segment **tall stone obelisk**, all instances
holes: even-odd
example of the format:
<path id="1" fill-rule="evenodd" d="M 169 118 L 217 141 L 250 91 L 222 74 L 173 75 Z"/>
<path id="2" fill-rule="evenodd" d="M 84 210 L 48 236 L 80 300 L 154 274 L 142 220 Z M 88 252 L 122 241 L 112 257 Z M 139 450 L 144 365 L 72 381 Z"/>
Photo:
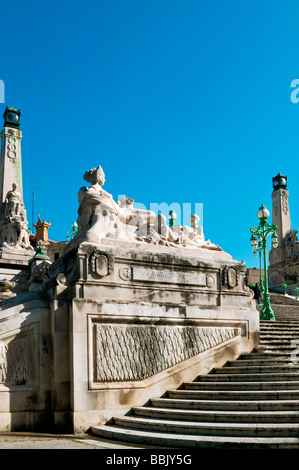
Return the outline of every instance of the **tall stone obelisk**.
<path id="1" fill-rule="evenodd" d="M 287 177 L 282 175 L 279 173 L 276 177 L 272 178 L 273 184 L 273 190 L 272 195 L 273 205 L 272 224 L 277 225 L 277 232 L 280 244 L 282 247 L 282 243 L 291 232 L 291 223 L 289 205 L 288 199 L 289 197 L 289 192 L 287 189 Z"/>
<path id="2" fill-rule="evenodd" d="M 22 133 L 19 128 L 21 112 L 13 108 L 6 108 L 4 115 L 4 128 L 1 133 L 1 141 L 2 145 L 1 152 L 0 185 L 0 259 L 6 258 L 10 261 L 21 262 L 25 262 L 32 257 L 33 249 L 30 244 L 26 211 L 24 206 L 23 197 L 21 150 Z"/>
<path id="3" fill-rule="evenodd" d="M 13 108 L 6 108 L 3 116 L 4 120 L 4 128 L 1 133 L 1 140 L 2 144 L 1 153 L 0 182 L 0 191 L 1 203 L 4 203 L 7 193 L 12 189 L 12 185 L 16 183 L 18 186 L 18 191 L 21 195 L 22 201 L 23 199 L 22 170 L 21 153 L 21 147 L 22 133 L 19 128 L 20 122 L 20 111 Z"/>
<path id="4" fill-rule="evenodd" d="M 278 241 L 279 243 L 278 248 L 271 250 L 269 254 L 270 265 L 268 270 L 269 276 L 269 287 L 273 290 L 284 292 L 281 284 L 286 283 L 290 285 L 296 285 L 299 279 L 299 242 L 297 236 L 297 230 L 292 230 L 289 203 L 289 192 L 287 189 L 287 177 L 280 173 L 272 179 L 273 184 L 272 201 L 272 223 L 277 226 Z"/>

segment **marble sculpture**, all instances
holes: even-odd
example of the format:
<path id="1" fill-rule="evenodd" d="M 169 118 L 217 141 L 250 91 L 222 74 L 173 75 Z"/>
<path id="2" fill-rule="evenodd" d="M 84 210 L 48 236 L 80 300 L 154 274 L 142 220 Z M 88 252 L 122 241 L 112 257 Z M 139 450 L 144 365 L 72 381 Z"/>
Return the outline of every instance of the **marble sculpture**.
<path id="1" fill-rule="evenodd" d="M 190 218 L 191 227 L 178 225 L 171 229 L 167 224 L 166 217 L 162 214 L 157 215 L 151 211 L 134 208 L 134 199 L 125 197 L 115 201 L 111 195 L 102 188 L 105 183 L 105 175 L 102 168 L 99 166 L 86 172 L 83 178 L 91 185 L 87 187 L 81 187 L 78 196 L 79 203 L 78 216 L 78 233 L 76 237 L 80 242 L 101 243 L 104 238 L 115 239 L 130 242 L 141 242 L 165 246 L 195 249 L 209 249 L 222 251 L 218 245 L 212 244 L 209 240 L 205 240 L 202 227 L 198 226 L 199 216 L 193 213 Z"/>

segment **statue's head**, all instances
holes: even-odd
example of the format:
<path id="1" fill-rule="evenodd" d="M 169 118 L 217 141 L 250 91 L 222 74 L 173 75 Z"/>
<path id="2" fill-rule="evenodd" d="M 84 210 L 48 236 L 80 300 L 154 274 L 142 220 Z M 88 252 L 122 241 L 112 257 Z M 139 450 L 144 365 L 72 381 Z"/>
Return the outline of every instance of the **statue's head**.
<path id="1" fill-rule="evenodd" d="M 92 184 L 92 185 L 97 183 L 101 186 L 103 186 L 105 182 L 105 175 L 103 170 L 101 166 L 96 167 L 98 168 L 94 168 L 90 170 L 85 173 L 83 178 L 88 182 Z"/>
<path id="2" fill-rule="evenodd" d="M 200 219 L 200 217 L 196 214 L 194 214 L 190 216 L 190 222 L 192 226 L 192 227 L 196 227 Z"/>

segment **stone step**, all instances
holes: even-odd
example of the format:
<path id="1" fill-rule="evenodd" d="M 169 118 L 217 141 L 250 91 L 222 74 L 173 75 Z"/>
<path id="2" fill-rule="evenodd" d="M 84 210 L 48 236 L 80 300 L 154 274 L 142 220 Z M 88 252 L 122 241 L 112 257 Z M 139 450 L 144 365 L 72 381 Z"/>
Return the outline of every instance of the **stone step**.
<path id="1" fill-rule="evenodd" d="M 260 325 L 260 332 L 275 331 L 283 331 L 298 332 L 299 328 L 299 324 L 295 326 L 294 325 L 284 324 L 285 325 L 278 324 L 278 325 L 274 323 L 275 324 L 269 325 Z"/>
<path id="2" fill-rule="evenodd" d="M 285 332 L 281 331 L 267 331 L 269 332 L 260 333 L 260 341 L 262 341 L 268 338 L 270 340 L 275 340 L 279 339 L 286 340 L 297 340 L 299 336 L 299 332 L 296 332 L 290 333 L 286 331 Z"/>
<path id="3" fill-rule="evenodd" d="M 295 316 L 291 315 L 286 315 L 288 316 L 284 316 L 279 319 L 280 320 L 284 322 L 285 323 L 296 323 L 297 326 L 298 322 L 296 319 L 298 318 L 298 315 Z M 277 318 L 278 320 L 278 317 Z"/>
<path id="4" fill-rule="evenodd" d="M 266 344 L 272 345 L 274 348 L 281 349 L 287 347 L 287 348 L 292 346 L 294 349 L 294 345 L 296 348 L 298 341 L 299 343 L 299 337 L 289 338 L 284 337 L 280 335 L 279 337 L 271 338 L 268 337 L 262 338 L 261 337 L 258 345 L 256 349 L 257 351 Z"/>
<path id="5" fill-rule="evenodd" d="M 289 331 L 297 332 L 299 329 L 299 323 L 295 325 L 291 323 L 288 323 L 280 324 L 277 322 L 272 322 L 274 323 L 263 325 L 265 324 L 260 324 L 260 331 L 280 331 L 278 330 L 284 331 L 288 330 Z"/>
<path id="6" fill-rule="evenodd" d="M 258 373 L 262 373 L 264 374 L 274 372 L 278 372 L 282 373 L 287 372 L 297 372 L 299 375 L 299 364 L 288 363 L 287 365 L 279 364 L 281 365 L 266 365 L 262 366 L 258 365 L 242 366 L 236 366 L 232 365 L 228 367 L 223 366 L 222 368 L 215 368 L 211 371 L 209 375 L 216 374 L 241 374 Z"/>
<path id="7" fill-rule="evenodd" d="M 270 337 L 277 336 L 291 336 L 298 337 L 299 333 L 299 331 L 296 331 L 288 329 L 284 329 L 270 330 L 270 329 L 268 330 L 260 331 L 260 338 L 262 338 L 265 336 L 272 336 Z"/>
<path id="8" fill-rule="evenodd" d="M 282 314 L 278 316 L 277 314 L 276 316 L 277 320 L 276 321 L 288 323 L 298 323 L 298 312 L 290 312 L 287 314 Z"/>
<path id="9" fill-rule="evenodd" d="M 293 348 L 295 347 L 291 345 L 292 339 L 288 340 L 281 338 L 283 339 L 277 340 L 279 339 L 274 339 L 266 340 L 261 338 L 260 342 L 259 342 L 257 350 L 258 350 L 266 344 L 270 344 L 273 349 L 278 348 L 276 349 L 287 348 Z M 293 339 L 293 340 L 297 340 L 295 339 Z"/>
<path id="10" fill-rule="evenodd" d="M 291 347 L 285 348 L 280 348 L 274 347 L 270 352 L 271 354 L 275 353 L 278 355 L 286 355 L 290 356 L 291 355 L 294 348 L 289 348 Z M 266 349 L 259 346 L 258 345 L 252 353 L 251 353 L 250 357 L 254 358 L 257 354 L 262 354 L 266 357 L 269 353 L 266 352 L 262 349 Z"/>
<path id="11" fill-rule="evenodd" d="M 281 400 L 277 399 L 267 400 L 240 400 L 228 401 L 230 400 L 223 401 L 214 399 L 214 400 L 195 399 L 169 398 L 154 398 L 150 400 L 151 405 L 155 407 L 183 409 L 207 410 L 212 413 L 216 410 L 226 410 L 233 411 L 237 413 L 241 411 L 299 411 L 299 399 L 293 400 Z"/>
<path id="12" fill-rule="evenodd" d="M 231 437 L 235 436 L 258 437 L 299 437 L 299 423 L 229 423 L 229 424 L 218 422 L 179 421 L 167 419 L 154 419 L 131 416 L 126 416 L 122 417 L 117 417 L 112 420 L 117 425 L 139 430 L 145 429 L 158 432 L 164 431 L 165 432 L 195 435 L 221 436 L 226 435 Z"/>
<path id="13" fill-rule="evenodd" d="M 274 331 L 290 331 L 295 333 L 298 332 L 299 328 L 299 325 L 294 326 L 292 325 L 287 324 L 281 325 L 271 324 L 273 325 L 261 325 L 260 328 L 260 332 Z"/>
<path id="14" fill-rule="evenodd" d="M 299 377 L 289 378 L 279 377 L 281 378 L 275 378 L 274 376 L 269 379 L 262 377 L 256 377 L 253 379 L 250 377 L 246 377 L 245 380 L 236 381 L 218 380 L 213 381 L 187 382 L 183 384 L 181 389 L 216 390 L 276 390 L 299 389 Z"/>
<path id="15" fill-rule="evenodd" d="M 282 351 L 291 354 L 298 346 L 297 341 L 298 343 L 298 339 L 297 338 L 295 343 L 293 340 L 279 340 L 281 341 L 275 340 L 265 340 L 260 341 L 260 342 L 256 350 L 259 352 L 262 350 L 264 351 L 267 347 L 270 350 L 280 352 Z"/>
<path id="16" fill-rule="evenodd" d="M 289 314 L 284 316 L 280 315 L 276 317 L 275 321 L 261 321 L 260 319 L 260 327 L 279 327 L 292 326 L 295 328 L 299 326 L 298 315 L 289 315 Z"/>
<path id="17" fill-rule="evenodd" d="M 276 310 L 275 315 L 275 320 L 280 321 L 287 319 L 288 321 L 297 322 L 298 322 L 298 318 L 299 306 L 291 307 L 286 310 L 285 308 L 281 308 L 281 306 L 277 309 L 276 305 L 275 307 Z"/>
<path id="18" fill-rule="evenodd" d="M 299 422 L 299 411 L 258 411 L 254 412 L 248 411 L 239 411 L 236 415 L 235 411 L 215 411 L 213 412 L 205 410 L 197 410 L 175 409 L 149 407 L 143 406 L 145 407 L 134 407 L 132 411 L 134 415 L 146 417 L 171 419 L 180 420 L 190 420 L 206 422 L 223 422 L 227 423 L 234 422 L 265 422 L 270 423 Z"/>
<path id="19" fill-rule="evenodd" d="M 293 326 L 298 326 L 298 320 L 297 322 L 298 317 L 297 313 L 296 315 L 289 315 L 281 316 L 279 319 L 277 316 L 277 322 L 278 320 L 286 324 L 289 323 L 289 324 L 292 323 L 295 325 Z M 275 322 L 276 324 L 276 321 Z"/>
<path id="20" fill-rule="evenodd" d="M 264 345 L 257 348 L 257 352 L 266 352 L 271 351 L 282 354 L 285 353 L 291 354 L 294 350 L 294 346 L 280 346 L 280 347 L 269 344 L 268 346 Z"/>
<path id="21" fill-rule="evenodd" d="M 268 336 L 269 337 L 272 339 L 278 338 L 280 337 L 285 338 L 289 337 L 291 338 L 293 337 L 298 338 L 299 332 L 291 332 L 288 330 L 283 331 L 279 330 L 274 331 L 268 330 L 270 331 L 260 332 L 260 336 L 262 340 L 263 339 Z"/>
<path id="22" fill-rule="evenodd" d="M 297 322 L 298 317 L 297 313 L 296 315 L 288 315 L 282 316 L 278 319 L 278 316 L 277 319 L 278 320 L 286 324 L 289 323 L 294 323 L 294 326 L 297 326 L 298 324 L 298 320 Z"/>
<path id="23" fill-rule="evenodd" d="M 264 345 L 266 344 L 270 344 L 278 347 L 283 346 L 290 346 L 297 347 L 299 343 L 299 336 L 293 337 L 287 337 L 280 335 L 279 336 L 270 338 L 272 337 L 269 336 L 265 337 L 261 337 L 259 343 L 259 347 Z"/>
<path id="24" fill-rule="evenodd" d="M 299 331 L 297 332 L 290 332 L 287 330 L 285 331 L 274 331 L 260 332 L 260 339 L 263 340 L 266 338 L 275 339 L 279 338 L 288 339 L 288 338 L 293 339 L 298 339 L 299 335 Z"/>
<path id="25" fill-rule="evenodd" d="M 278 313 L 277 311 L 275 315 L 275 320 L 280 321 L 289 321 L 298 322 L 298 307 L 297 305 L 296 309 L 292 308 L 287 312 L 284 312 L 282 311 Z"/>
<path id="26" fill-rule="evenodd" d="M 276 365 L 283 364 L 287 365 L 289 364 L 293 364 L 293 363 L 290 358 L 290 357 L 283 358 L 277 357 L 279 358 L 265 358 L 261 357 L 263 358 L 250 359 L 252 360 L 244 359 L 239 359 L 236 361 L 229 361 L 224 365 L 227 367 L 231 366 L 234 362 L 234 364 L 238 363 L 242 366 L 259 365 L 261 366 L 266 365 Z"/>
<path id="27" fill-rule="evenodd" d="M 293 350 L 286 352 L 278 352 L 274 350 L 272 350 L 268 352 L 257 351 L 253 352 L 250 356 L 245 354 L 239 357 L 238 361 L 242 359 L 251 359 L 249 358 L 256 359 L 271 359 L 278 358 L 291 360 Z"/>
<path id="28" fill-rule="evenodd" d="M 290 333 L 278 331 L 274 331 L 270 332 L 260 334 L 260 340 L 265 340 L 266 337 L 270 338 L 270 340 L 276 340 L 281 338 L 283 340 L 294 339 L 298 339 L 299 333 Z"/>
<path id="29" fill-rule="evenodd" d="M 257 352 L 257 351 L 250 354 L 245 354 L 240 356 L 237 360 L 240 361 L 244 359 L 246 360 L 267 359 L 271 359 L 271 360 L 275 359 L 279 359 L 291 361 L 291 352 L 285 353 L 276 353 L 275 351 L 271 351 L 267 353 Z"/>
<path id="30" fill-rule="evenodd" d="M 266 327 L 268 326 L 272 328 L 282 327 L 286 326 L 295 327 L 293 328 L 299 327 L 299 321 L 297 320 L 278 320 L 278 319 L 274 321 L 266 321 L 264 320 L 260 321 L 260 326 L 262 327 Z"/>
<path id="31" fill-rule="evenodd" d="M 248 360 L 253 359 L 258 359 L 262 357 L 264 359 L 273 359 L 273 357 L 285 359 L 286 358 L 291 362 L 293 362 L 292 358 L 295 350 L 297 349 L 297 345 L 294 349 L 294 347 L 287 348 L 283 347 L 277 348 L 271 348 L 267 350 L 266 351 L 266 346 L 262 346 L 255 350 L 256 351 L 252 354 L 250 358 L 245 356 L 241 358 L 237 359 L 246 359 Z"/>
<path id="32" fill-rule="evenodd" d="M 103 438 L 119 440 L 125 442 L 133 442 L 152 445 L 158 449 L 163 447 L 178 448 L 193 448 L 233 449 L 297 449 L 299 445 L 299 438 L 278 437 L 264 438 L 250 437 L 204 436 L 173 434 L 162 432 L 139 430 L 137 434 L 135 429 L 127 429 L 120 427 L 109 425 L 104 426 L 94 426 L 90 429 L 94 434 Z"/>
<path id="33" fill-rule="evenodd" d="M 237 382 L 247 382 L 280 381 L 284 381 L 285 383 L 288 381 L 299 381 L 299 373 L 294 372 L 282 373 L 262 373 L 254 373 L 248 374 L 244 373 L 240 374 L 210 374 L 198 376 L 193 383 L 197 383 L 204 382 L 208 383 L 219 382 L 227 382 L 231 384 Z"/>
<path id="34" fill-rule="evenodd" d="M 260 328 L 276 328 L 280 327 L 284 328 L 285 327 L 299 328 L 299 322 L 297 321 L 281 321 L 277 320 L 272 322 L 269 321 L 269 322 L 260 321 Z"/>
<path id="35" fill-rule="evenodd" d="M 263 391 L 235 391 L 227 390 L 229 391 L 197 390 L 180 390 L 171 390 L 167 391 L 167 397 L 172 398 L 194 399 L 211 400 L 249 400 L 271 400 L 275 399 L 280 400 L 299 400 L 299 389 L 295 390 L 285 390 Z"/>

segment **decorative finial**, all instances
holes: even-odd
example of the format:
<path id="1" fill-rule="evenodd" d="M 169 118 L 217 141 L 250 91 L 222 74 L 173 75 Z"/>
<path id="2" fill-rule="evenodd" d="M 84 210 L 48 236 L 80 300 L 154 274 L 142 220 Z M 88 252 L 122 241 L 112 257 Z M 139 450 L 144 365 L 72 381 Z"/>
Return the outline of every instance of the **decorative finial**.
<path id="1" fill-rule="evenodd" d="M 19 128 L 20 124 L 20 117 L 21 113 L 20 110 L 16 110 L 15 108 L 11 107 L 9 109 L 7 106 L 3 115 L 4 121 L 4 127 L 8 127 Z"/>

